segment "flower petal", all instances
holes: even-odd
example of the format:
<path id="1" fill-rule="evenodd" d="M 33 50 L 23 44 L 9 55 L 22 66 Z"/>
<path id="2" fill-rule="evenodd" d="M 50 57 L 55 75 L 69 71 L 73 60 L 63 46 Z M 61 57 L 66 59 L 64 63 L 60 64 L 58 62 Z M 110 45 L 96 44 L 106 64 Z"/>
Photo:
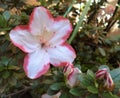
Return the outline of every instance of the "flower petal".
<path id="1" fill-rule="evenodd" d="M 72 87 L 76 85 L 77 85 L 78 81 L 78 75 L 82 72 L 77 68 L 73 68 L 74 71 L 69 75 L 68 80 L 69 81 L 67 81 L 70 86 Z"/>
<path id="2" fill-rule="evenodd" d="M 26 73 L 29 78 L 34 79 L 39 77 L 47 72 L 50 66 L 49 61 L 49 57 L 47 53 L 43 50 L 41 49 L 40 51 L 40 49 L 36 51 L 27 55 L 24 60 L 24 69 Z"/>
<path id="3" fill-rule="evenodd" d="M 51 14 L 48 10 L 43 7 L 36 7 L 33 11 L 30 17 L 30 21 L 29 24 L 30 30 L 33 35 L 39 35 L 45 31 L 43 30 L 47 27 L 52 26 L 51 24 L 53 23 L 53 18 Z"/>
<path id="4" fill-rule="evenodd" d="M 41 96 L 41 98 L 59 98 L 61 94 L 61 92 L 59 92 L 56 94 L 51 96 L 46 93 Z"/>
<path id="5" fill-rule="evenodd" d="M 53 47 L 54 48 L 49 48 L 47 51 L 49 55 L 51 64 L 53 64 L 55 66 L 62 66 L 63 64 L 63 66 L 68 64 L 66 63 L 72 63 L 76 56 L 75 52 L 71 46 L 65 43 L 65 44 Z"/>
<path id="6" fill-rule="evenodd" d="M 43 98 L 53 98 L 53 96 L 51 96 L 46 93 L 47 94 L 44 94 L 40 97 Z"/>
<path id="7" fill-rule="evenodd" d="M 14 28 L 14 29 L 10 31 L 10 38 L 13 44 L 18 47 L 23 51 L 28 53 L 32 52 L 37 49 L 37 48 L 39 45 L 39 44 L 36 38 L 35 38 L 29 33 L 29 29 L 27 25 L 25 26 L 18 26 Z"/>
<path id="8" fill-rule="evenodd" d="M 55 20 L 54 23 L 50 29 L 49 27 L 50 31 L 50 32 L 54 32 L 54 35 L 53 38 L 48 42 L 52 45 L 61 44 L 65 42 L 70 35 L 72 30 L 72 26 L 70 22 L 67 18 L 62 17 L 58 17 L 53 20 Z"/>

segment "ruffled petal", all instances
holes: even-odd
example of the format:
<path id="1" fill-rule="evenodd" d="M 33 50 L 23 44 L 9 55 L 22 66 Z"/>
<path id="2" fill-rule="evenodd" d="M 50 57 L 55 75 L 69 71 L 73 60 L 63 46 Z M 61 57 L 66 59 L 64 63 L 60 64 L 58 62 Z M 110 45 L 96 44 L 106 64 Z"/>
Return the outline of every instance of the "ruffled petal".
<path id="1" fill-rule="evenodd" d="M 50 63 L 54 65 L 55 66 L 64 66 L 68 63 L 72 63 L 76 56 L 75 52 L 71 46 L 67 44 L 63 44 L 63 45 L 56 46 L 52 48 L 47 49 L 48 54 L 49 54 L 50 59 Z"/>
<path id="2" fill-rule="evenodd" d="M 14 28 L 14 29 L 10 31 L 10 38 L 13 44 L 19 48 L 23 51 L 29 53 L 35 51 L 39 45 L 38 40 L 31 35 L 31 33 L 29 33 L 29 28 L 26 24 L 26 26 L 18 26 Z"/>
<path id="3" fill-rule="evenodd" d="M 26 73 L 29 78 L 34 79 L 39 77 L 47 72 L 50 66 L 49 61 L 49 57 L 47 53 L 43 50 L 41 49 L 40 51 L 40 49 L 36 51 L 27 55 L 24 60 L 24 69 Z"/>
<path id="4" fill-rule="evenodd" d="M 72 26 L 70 22 L 67 18 L 62 17 L 58 17 L 53 20 L 55 20 L 54 23 L 50 29 L 49 27 L 50 31 L 50 32 L 54 32 L 54 35 L 49 42 L 51 46 L 52 44 L 53 46 L 57 44 L 62 44 L 67 40 L 70 35 L 72 31 Z"/>
<path id="5" fill-rule="evenodd" d="M 53 20 L 54 20 L 51 14 L 48 10 L 43 7 L 36 7 L 33 11 L 30 17 L 30 21 L 29 24 L 30 30 L 33 35 L 41 35 L 41 33 L 43 33 L 47 27 L 52 26 Z"/>

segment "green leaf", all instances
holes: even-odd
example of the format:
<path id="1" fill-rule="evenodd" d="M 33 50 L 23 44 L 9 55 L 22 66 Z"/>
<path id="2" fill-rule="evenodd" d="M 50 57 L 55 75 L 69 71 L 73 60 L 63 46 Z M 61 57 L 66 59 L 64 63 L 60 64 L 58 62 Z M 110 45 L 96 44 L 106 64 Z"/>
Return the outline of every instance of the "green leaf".
<path id="1" fill-rule="evenodd" d="M 0 84 L 4 81 L 2 80 L 4 79 L 0 78 Z"/>
<path id="2" fill-rule="evenodd" d="M 8 81 L 10 85 L 15 86 L 17 83 L 17 81 L 15 77 L 11 77 L 11 79 L 10 77 Z"/>
<path id="3" fill-rule="evenodd" d="M 60 91 L 52 90 L 50 88 L 47 90 L 47 94 L 50 95 L 54 95 L 58 93 Z"/>
<path id="4" fill-rule="evenodd" d="M 10 76 L 10 72 L 9 71 L 5 71 L 5 73 L 4 71 L 2 76 L 5 80 L 6 79 Z"/>
<path id="5" fill-rule="evenodd" d="M 76 64 L 75 67 L 79 68 L 81 71 L 81 66 L 78 64 Z"/>
<path id="6" fill-rule="evenodd" d="M 37 0 L 42 4 L 40 5 L 45 6 L 46 2 L 45 0 Z"/>
<path id="7" fill-rule="evenodd" d="M 64 81 L 64 74 L 62 72 L 58 71 L 57 72 L 56 76 L 55 74 L 53 78 L 55 80 L 53 81 L 59 82 Z"/>
<path id="8" fill-rule="evenodd" d="M 84 90 L 78 87 L 70 89 L 70 91 L 69 91 L 72 95 L 77 96 L 83 95 L 85 92 Z"/>
<path id="9" fill-rule="evenodd" d="M 118 69 L 114 69 L 111 71 L 110 72 L 112 78 L 116 83 L 116 81 L 120 81 L 120 68 L 116 68 Z"/>
<path id="10" fill-rule="evenodd" d="M 94 79 L 89 75 L 84 74 L 80 74 L 78 78 L 79 79 L 82 86 L 87 87 L 93 85 L 94 85 Z"/>
<path id="11" fill-rule="evenodd" d="M 3 65 L 0 65 L 0 72 L 6 69 Z"/>
<path id="12" fill-rule="evenodd" d="M 88 98 L 99 98 L 98 95 L 94 94 L 91 94 L 86 97 Z"/>
<path id="13" fill-rule="evenodd" d="M 64 83 L 54 83 L 54 84 L 50 86 L 50 89 L 54 90 L 58 90 L 62 89 L 65 85 Z"/>
<path id="14" fill-rule="evenodd" d="M 97 94 L 98 93 L 98 89 L 97 88 L 93 86 L 89 86 L 88 88 L 87 86 L 88 91 L 94 94 Z"/>
<path id="15" fill-rule="evenodd" d="M 6 66 L 7 66 L 11 59 L 12 58 L 5 57 L 5 56 L 1 58 L 1 63 L 5 65 Z"/>
<path id="16" fill-rule="evenodd" d="M 103 93 L 102 94 L 103 98 L 120 98 L 118 96 L 114 95 L 110 92 L 105 92 Z"/>
<path id="17" fill-rule="evenodd" d="M 61 93 L 61 94 L 59 98 L 70 98 L 70 97 L 69 93 L 65 92 Z"/>
<path id="18" fill-rule="evenodd" d="M 98 49 L 102 56 L 106 56 L 105 50 L 104 49 L 99 47 Z"/>
<path id="19" fill-rule="evenodd" d="M 9 65 L 8 68 L 10 70 L 19 70 L 21 68 L 19 66 L 11 65 Z"/>
<path id="20" fill-rule="evenodd" d="M 10 16 L 11 16 L 9 11 L 5 11 L 3 14 L 4 17 L 7 22 L 10 18 Z"/>
<path id="21" fill-rule="evenodd" d="M 94 79 L 95 79 L 95 74 L 90 70 L 88 70 L 87 72 L 87 76 L 88 75 Z"/>
<path id="22" fill-rule="evenodd" d="M 102 65 L 98 68 L 100 69 L 107 68 L 108 70 L 109 71 L 110 71 L 109 67 L 106 65 Z"/>
<path id="23" fill-rule="evenodd" d="M 114 49 L 115 52 L 120 51 L 120 46 L 115 46 Z"/>
<path id="24" fill-rule="evenodd" d="M 1 14 L 0 16 L 0 26 L 2 26 L 4 22 L 3 16 Z"/>
<path id="25" fill-rule="evenodd" d="M 115 84 L 115 88 L 116 88 L 120 89 L 120 81 L 114 82 Z"/>

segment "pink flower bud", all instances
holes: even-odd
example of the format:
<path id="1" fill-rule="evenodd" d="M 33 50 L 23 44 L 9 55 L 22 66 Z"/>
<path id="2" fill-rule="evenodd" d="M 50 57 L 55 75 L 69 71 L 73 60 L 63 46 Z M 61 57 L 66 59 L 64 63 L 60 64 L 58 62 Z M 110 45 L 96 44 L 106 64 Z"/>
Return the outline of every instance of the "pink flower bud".
<path id="1" fill-rule="evenodd" d="M 106 73 L 107 73 L 107 69 L 105 68 L 101 69 L 96 72 L 96 79 L 103 79 L 104 78 Z"/>
<path id="2" fill-rule="evenodd" d="M 107 69 L 108 68 L 104 68 L 99 70 L 96 72 L 96 79 L 103 79 L 104 81 L 104 86 L 103 87 L 108 90 L 111 91 L 112 91 L 114 87 L 114 83 L 110 74 Z"/>
<path id="3" fill-rule="evenodd" d="M 68 66 L 64 69 L 64 73 L 67 78 L 67 82 L 66 83 L 71 87 L 73 87 L 79 83 L 78 79 L 78 75 L 82 72 L 77 68 L 75 68 L 72 64 L 68 64 Z"/>
<path id="4" fill-rule="evenodd" d="M 104 86 L 107 90 L 112 91 L 114 88 L 114 83 L 110 74 L 108 73 L 107 73 L 105 82 Z"/>

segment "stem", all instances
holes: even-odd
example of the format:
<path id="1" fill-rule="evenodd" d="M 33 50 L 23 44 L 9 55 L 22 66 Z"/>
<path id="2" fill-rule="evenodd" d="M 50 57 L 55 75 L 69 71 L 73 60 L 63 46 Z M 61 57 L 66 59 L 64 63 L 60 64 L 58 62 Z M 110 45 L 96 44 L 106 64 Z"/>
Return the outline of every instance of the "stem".
<path id="1" fill-rule="evenodd" d="M 82 24 L 84 18 L 88 11 L 90 6 L 91 0 L 89 0 L 86 4 L 86 5 L 79 20 L 70 38 L 68 41 L 69 44 L 71 44 L 71 43 L 77 34 L 79 28 Z"/>
<path id="2" fill-rule="evenodd" d="M 63 16 L 63 17 L 67 17 L 66 16 L 70 11 L 71 10 L 73 5 L 76 0 L 73 0 L 73 1 L 70 6 L 69 6 L 67 10 Z"/>

